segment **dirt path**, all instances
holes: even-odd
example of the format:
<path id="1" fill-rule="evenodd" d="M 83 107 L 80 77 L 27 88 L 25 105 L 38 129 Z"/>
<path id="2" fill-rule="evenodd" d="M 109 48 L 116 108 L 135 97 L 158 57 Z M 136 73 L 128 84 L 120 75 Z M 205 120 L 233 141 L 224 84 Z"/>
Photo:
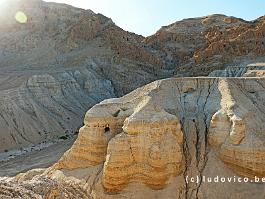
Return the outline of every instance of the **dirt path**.
<path id="1" fill-rule="evenodd" d="M 63 154 L 66 151 L 71 147 L 75 139 L 70 139 L 59 143 L 57 143 L 47 148 L 45 148 L 39 151 L 30 152 L 26 154 L 19 156 L 15 157 L 14 159 L 8 160 L 4 162 L 0 162 L 0 175 L 1 177 L 6 176 L 13 176 L 19 173 L 28 171 L 28 170 L 36 168 L 46 168 L 50 166 L 56 162 Z"/>

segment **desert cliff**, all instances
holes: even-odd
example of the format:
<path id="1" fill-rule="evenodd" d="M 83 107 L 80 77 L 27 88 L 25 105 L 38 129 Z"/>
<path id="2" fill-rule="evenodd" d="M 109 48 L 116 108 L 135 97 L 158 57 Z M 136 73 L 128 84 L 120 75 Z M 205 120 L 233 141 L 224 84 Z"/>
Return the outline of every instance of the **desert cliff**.
<path id="1" fill-rule="evenodd" d="M 78 137 L 71 149 L 67 151 L 57 163 L 45 170 L 33 170 L 12 178 L 2 178 L 0 182 L 2 191 L 7 197 L 11 194 L 18 195 L 11 191 L 12 187 L 16 187 L 24 193 L 29 193 L 32 198 L 42 197 L 47 198 L 158 198 L 216 198 L 216 193 L 221 198 L 264 198 L 264 188 L 262 183 L 211 183 L 186 183 L 186 176 L 200 176 L 204 175 L 210 177 L 215 175 L 248 177 L 252 179 L 256 176 L 263 177 L 265 173 L 264 162 L 265 155 L 264 151 L 264 102 L 265 82 L 263 77 L 217 78 L 202 77 L 200 78 L 173 78 L 156 81 L 138 89 L 120 98 L 106 100 L 92 107 L 86 114 L 84 121 L 84 125 L 81 129 Z"/>
<path id="2" fill-rule="evenodd" d="M 195 18 L 185 19 L 163 27 L 153 35 L 146 37 L 122 30 L 109 18 L 100 14 L 63 4 L 49 3 L 38 0 L 9 0 L 0 13 L 0 122 L 0 198 L 7 199 L 19 198 L 28 199 L 112 199 L 116 198 L 141 199 L 176 199 L 225 199 L 229 198 L 242 199 L 261 199 L 265 197 L 264 183 L 253 181 L 257 177 L 261 179 L 265 176 L 265 102 L 265 61 L 264 54 L 265 18 L 261 17 L 253 21 L 247 21 L 235 17 L 218 14 Z M 202 179 L 204 175 L 208 179 L 218 176 L 226 178 L 249 178 L 248 182 L 217 183 L 209 182 L 194 182 L 190 178 Z M 12 155 L 13 150 L 23 151 L 27 153 L 17 158 Z M 18 11 L 22 12 L 23 20 L 14 19 Z M 23 158 L 29 165 L 18 166 Z M 2 157 L 14 159 L 7 161 Z M 42 147 L 46 147 L 46 151 L 42 151 Z M 28 151 L 34 152 L 27 156 Z"/>
<path id="3" fill-rule="evenodd" d="M 186 19 L 163 27 L 153 35 L 146 38 L 142 36 L 122 30 L 111 19 L 90 10 L 84 10 L 63 4 L 49 3 L 38 0 L 9 0 L 2 9 L 0 16 L 1 25 L 0 32 L 0 92 L 1 109 L 0 126 L 0 152 L 32 146 L 51 141 L 59 137 L 74 134 L 82 125 L 82 120 L 86 111 L 97 103 L 105 99 L 124 95 L 139 87 L 158 79 L 176 76 L 241 76 L 250 70 L 260 70 L 265 68 L 255 63 L 264 61 L 264 16 L 251 22 L 236 18 L 223 15 L 214 15 L 198 18 Z M 21 23 L 14 18 L 17 12 L 23 12 L 27 20 Z"/>

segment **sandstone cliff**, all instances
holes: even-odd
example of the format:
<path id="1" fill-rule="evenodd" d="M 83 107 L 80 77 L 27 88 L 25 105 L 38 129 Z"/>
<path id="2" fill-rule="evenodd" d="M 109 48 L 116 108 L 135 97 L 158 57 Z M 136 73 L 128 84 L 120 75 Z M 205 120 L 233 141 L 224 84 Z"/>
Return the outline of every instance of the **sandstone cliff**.
<path id="1" fill-rule="evenodd" d="M 181 198 L 224 198 L 256 199 L 265 198 L 264 185 L 260 183 L 198 183 L 186 182 L 186 176 L 200 176 L 215 177 L 216 175 L 225 177 L 234 176 L 248 177 L 252 180 L 254 176 L 264 177 L 265 173 L 264 161 L 265 155 L 264 143 L 265 139 L 264 115 L 265 79 L 261 77 L 219 78 L 200 77 L 202 78 L 174 78 L 157 81 L 140 88 L 122 97 L 106 100 L 96 105 L 87 112 L 85 119 L 78 138 L 71 149 L 53 166 L 46 170 L 30 171 L 12 178 L 0 178 L 1 195 L 8 198 L 19 197 L 18 192 L 11 192 L 15 189 L 27 194 L 32 198 L 42 197 L 47 198 Z"/>
<path id="2" fill-rule="evenodd" d="M 251 23 L 237 18 L 220 15 L 213 15 L 205 17 L 184 20 L 161 28 L 156 34 L 146 38 L 123 30 L 115 25 L 112 20 L 100 14 L 96 14 L 89 10 L 84 10 L 61 4 L 43 2 L 39 0 L 10 0 L 1 8 L 0 19 L 1 24 L 0 31 L 0 111 L 0 152 L 34 145 L 56 139 L 60 136 L 75 133 L 82 124 L 82 119 L 86 110 L 104 99 L 121 96 L 145 84 L 158 79 L 175 76 L 197 76 L 201 75 L 222 76 L 241 76 L 249 70 L 256 70 L 261 68 L 248 68 L 248 63 L 264 61 L 264 16 Z M 27 20 L 21 24 L 14 17 L 18 11 L 23 12 Z"/>

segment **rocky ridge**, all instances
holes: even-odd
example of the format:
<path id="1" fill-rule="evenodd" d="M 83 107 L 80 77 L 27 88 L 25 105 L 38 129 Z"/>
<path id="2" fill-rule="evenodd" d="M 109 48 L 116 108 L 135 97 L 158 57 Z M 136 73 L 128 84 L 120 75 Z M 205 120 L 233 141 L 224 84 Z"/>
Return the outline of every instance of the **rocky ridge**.
<path id="1" fill-rule="evenodd" d="M 2 191 L 7 187 L 18 186 L 22 189 L 29 189 L 39 196 L 46 198 L 78 198 L 71 194 L 75 190 L 81 191 L 85 198 L 123 198 L 216 198 L 216 194 L 220 198 L 261 198 L 265 195 L 262 183 L 200 183 L 186 182 L 186 176 L 202 176 L 213 177 L 217 175 L 226 177 L 233 176 L 248 177 L 252 180 L 254 176 L 263 177 L 265 173 L 264 163 L 264 104 L 265 80 L 261 77 L 219 78 L 200 77 L 202 78 L 173 78 L 157 81 L 140 88 L 123 97 L 106 100 L 96 105 L 87 112 L 84 122 L 84 126 L 80 130 L 79 136 L 71 149 L 52 167 L 37 174 L 33 170 L 12 178 L 2 178 L 0 182 Z M 48 186 L 48 191 L 41 191 L 31 185 L 38 183 Z M 55 188 L 49 188 L 52 184 Z M 62 191 L 59 187 L 65 187 Z M 235 193 L 235 189 L 240 191 Z"/>
<path id="2" fill-rule="evenodd" d="M 197 76 L 201 75 L 220 76 L 241 76 L 248 71 L 248 64 L 263 61 L 264 17 L 250 22 L 237 18 L 220 15 L 214 15 L 198 18 L 188 19 L 163 27 L 155 34 L 147 38 L 122 30 L 110 19 L 100 14 L 96 14 L 90 10 L 78 9 L 65 4 L 48 3 L 38 0 L 10 0 L 1 7 L 0 21 L 2 25 L 0 29 L 0 83 L 1 116 L 0 121 L 0 152 L 36 145 L 76 132 L 82 124 L 83 115 L 91 107 L 104 99 L 121 96 L 137 88 L 155 80 L 175 76 Z M 19 23 L 14 17 L 19 10 L 27 16 L 27 23 Z"/>
<path id="3" fill-rule="evenodd" d="M 0 198 L 107 198 L 229 198 L 265 198 L 263 183 L 201 183 L 186 182 L 186 176 L 193 177 L 200 176 L 215 177 L 216 175 L 226 177 L 264 177 L 264 110 L 265 106 L 264 56 L 264 17 L 250 22 L 238 18 L 219 15 L 188 19 L 163 27 L 155 34 L 146 38 L 123 30 L 115 25 L 113 21 L 103 15 L 61 4 L 47 3 L 37 0 L 11 0 L 0 13 L 0 22 L 5 25 L 0 26 L 0 111 L 0 152 L 43 143 L 77 132 L 80 127 L 78 137 L 73 146 L 51 168 L 31 170 L 13 177 L 0 177 Z M 14 20 L 14 16 L 19 9 L 27 16 L 27 22 L 22 24 Z M 156 81 L 145 86 L 141 86 L 154 80 L 174 76 L 199 76 L 200 74 L 208 77 L 170 78 Z M 83 116 L 88 109 L 83 122 Z"/>
<path id="4" fill-rule="evenodd" d="M 157 33 L 145 39 L 145 42 L 150 46 L 161 52 L 164 58 L 166 67 L 174 70 L 174 74 L 178 76 L 206 76 L 210 73 L 216 70 L 223 70 L 229 66 L 239 66 L 246 67 L 248 64 L 259 60 L 264 61 L 264 27 L 264 17 L 261 17 L 253 21 L 247 21 L 234 17 L 217 14 L 206 16 L 205 17 L 185 19 L 161 28 Z"/>
<path id="5" fill-rule="evenodd" d="M 37 0 L 11 0 L 6 3 L 2 10 L 0 20 L 4 24 L 0 29 L 1 34 L 0 39 L 0 79 L 1 83 L 0 106 L 1 113 L 0 122 L 0 152 L 38 144 L 42 142 L 48 142 L 59 137 L 77 132 L 82 124 L 83 116 L 90 107 L 104 99 L 122 95 L 141 85 L 156 79 L 154 72 L 156 66 L 164 63 L 154 54 L 142 47 L 141 43 L 142 37 L 125 31 L 115 25 L 112 20 L 100 14 L 96 14 L 89 10 L 84 10 L 65 5 L 44 2 Z M 27 17 L 27 23 L 21 24 L 13 18 L 17 11 L 22 11 Z"/>

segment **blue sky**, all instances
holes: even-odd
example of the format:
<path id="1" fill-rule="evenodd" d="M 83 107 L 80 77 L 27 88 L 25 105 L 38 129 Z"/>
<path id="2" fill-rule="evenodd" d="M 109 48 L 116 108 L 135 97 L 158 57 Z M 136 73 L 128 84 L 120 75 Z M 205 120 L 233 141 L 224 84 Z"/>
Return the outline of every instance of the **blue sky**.
<path id="1" fill-rule="evenodd" d="M 125 30 L 148 36 L 155 33 L 161 26 L 167 25 L 176 21 L 186 18 L 203 16 L 211 14 L 226 14 L 226 15 L 239 17 L 248 20 L 253 20 L 260 16 L 265 15 L 265 0 L 181 0 L 183 1 L 177 0 L 44 0 L 47 1 L 65 3 L 86 9 L 90 9 L 97 13 L 101 13 L 110 18 L 119 26 Z"/>

